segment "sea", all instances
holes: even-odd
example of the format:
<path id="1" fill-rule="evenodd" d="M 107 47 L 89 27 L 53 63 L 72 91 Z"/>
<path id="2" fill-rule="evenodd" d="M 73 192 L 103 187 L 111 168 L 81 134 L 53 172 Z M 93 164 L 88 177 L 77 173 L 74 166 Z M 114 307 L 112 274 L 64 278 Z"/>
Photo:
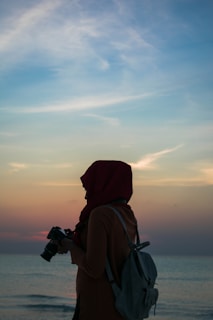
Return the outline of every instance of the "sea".
<path id="1" fill-rule="evenodd" d="M 76 295 L 75 292 L 75 280 L 77 268 L 72 264 L 68 255 L 55 255 L 50 262 L 47 262 L 38 255 L 11 255 L 1 254 L 0 259 L 0 320 L 71 320 L 74 311 Z M 157 287 L 159 291 L 159 299 L 156 310 L 156 315 L 151 309 L 149 320 L 212 320 L 213 318 L 213 257 L 193 256 L 152 256 L 157 266 L 158 272 Z"/>

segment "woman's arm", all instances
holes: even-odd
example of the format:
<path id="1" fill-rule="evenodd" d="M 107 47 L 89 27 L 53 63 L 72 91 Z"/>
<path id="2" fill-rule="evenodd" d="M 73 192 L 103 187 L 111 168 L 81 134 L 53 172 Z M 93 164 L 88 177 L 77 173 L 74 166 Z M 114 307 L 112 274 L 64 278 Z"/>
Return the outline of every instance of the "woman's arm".
<path id="1" fill-rule="evenodd" d="M 62 247 L 59 246 L 59 253 L 63 253 L 69 251 L 71 254 L 72 262 L 76 264 L 90 276 L 93 278 L 97 278 L 103 275 L 105 268 L 106 262 L 107 240 L 107 235 L 105 226 L 104 221 L 104 216 L 103 212 L 107 209 L 99 207 L 99 208 L 93 210 L 91 213 L 88 225 L 87 244 L 86 246 L 87 248 L 86 252 L 78 246 L 74 244 L 72 240 L 65 238 L 62 241 Z"/>

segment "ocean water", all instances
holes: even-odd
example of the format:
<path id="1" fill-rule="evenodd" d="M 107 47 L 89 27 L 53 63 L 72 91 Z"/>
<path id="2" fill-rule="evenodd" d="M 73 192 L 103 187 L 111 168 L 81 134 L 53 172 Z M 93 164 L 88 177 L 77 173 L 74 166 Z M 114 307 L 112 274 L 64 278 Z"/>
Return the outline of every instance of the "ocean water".
<path id="1" fill-rule="evenodd" d="M 76 266 L 71 264 L 69 256 L 63 255 L 56 255 L 49 264 L 39 256 L 31 255 L 0 255 L 0 320 L 45 320 L 49 319 L 54 320 L 68 320 L 72 319 L 75 303 L 75 284 Z M 149 320 L 208 320 L 213 319 L 213 257 L 153 256 L 158 269 L 158 279 L 157 284 L 160 294 L 155 317 L 152 310 Z"/>

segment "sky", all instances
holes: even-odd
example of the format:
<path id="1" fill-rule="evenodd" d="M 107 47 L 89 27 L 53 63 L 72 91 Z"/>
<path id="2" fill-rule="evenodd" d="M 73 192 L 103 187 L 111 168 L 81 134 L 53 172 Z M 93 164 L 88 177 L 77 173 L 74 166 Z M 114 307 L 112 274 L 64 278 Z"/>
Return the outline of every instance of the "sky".
<path id="1" fill-rule="evenodd" d="M 150 240 L 151 244 L 149 251 L 155 254 L 213 255 L 213 225 L 213 115 L 212 111 L 213 93 L 213 0 L 44 0 L 0 0 L 0 240 L 0 253 L 41 253 L 47 241 L 46 234 L 53 225 L 73 229 L 85 204 L 84 191 L 80 182 L 80 177 L 94 160 L 122 160 L 132 165 L 133 181 L 134 192 L 130 203 L 138 220 L 141 240 Z"/>

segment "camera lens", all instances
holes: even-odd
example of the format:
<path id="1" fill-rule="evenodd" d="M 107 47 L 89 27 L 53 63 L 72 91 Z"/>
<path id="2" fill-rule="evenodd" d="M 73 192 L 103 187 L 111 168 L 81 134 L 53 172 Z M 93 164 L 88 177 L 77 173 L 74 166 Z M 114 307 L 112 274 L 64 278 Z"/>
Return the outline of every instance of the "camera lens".
<path id="1" fill-rule="evenodd" d="M 43 252 L 40 256 L 47 261 L 50 262 L 51 258 L 57 253 L 57 245 L 53 243 L 50 241 L 46 246 Z"/>

